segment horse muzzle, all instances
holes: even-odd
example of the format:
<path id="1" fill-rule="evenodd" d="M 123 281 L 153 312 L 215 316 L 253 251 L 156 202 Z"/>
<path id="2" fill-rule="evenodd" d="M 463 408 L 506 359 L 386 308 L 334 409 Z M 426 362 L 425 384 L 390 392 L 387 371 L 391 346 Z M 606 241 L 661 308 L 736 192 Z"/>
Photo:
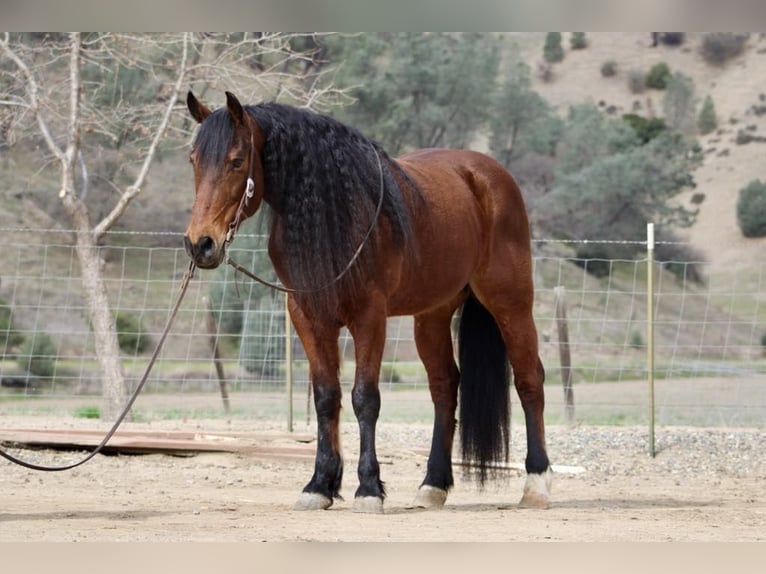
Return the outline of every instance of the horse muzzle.
<path id="1" fill-rule="evenodd" d="M 215 269 L 223 262 L 225 251 L 223 245 L 216 242 L 212 237 L 204 235 L 199 238 L 196 242 L 192 242 L 186 234 L 183 240 L 185 249 L 187 253 L 197 267 L 204 269 Z"/>

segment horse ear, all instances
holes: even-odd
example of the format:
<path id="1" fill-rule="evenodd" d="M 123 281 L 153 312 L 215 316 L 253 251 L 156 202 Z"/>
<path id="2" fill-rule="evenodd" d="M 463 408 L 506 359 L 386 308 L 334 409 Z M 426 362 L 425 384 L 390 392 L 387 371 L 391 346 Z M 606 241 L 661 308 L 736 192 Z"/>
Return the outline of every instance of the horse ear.
<path id="1" fill-rule="evenodd" d="M 187 95 L 187 107 L 191 115 L 198 123 L 202 123 L 204 120 L 211 112 L 209 108 L 203 104 L 199 102 L 192 92 L 190 90 Z"/>
<path id="2" fill-rule="evenodd" d="M 230 92 L 226 91 L 227 105 L 228 110 L 232 118 L 236 123 L 240 124 L 244 124 L 244 112 L 242 106 L 237 98 Z"/>

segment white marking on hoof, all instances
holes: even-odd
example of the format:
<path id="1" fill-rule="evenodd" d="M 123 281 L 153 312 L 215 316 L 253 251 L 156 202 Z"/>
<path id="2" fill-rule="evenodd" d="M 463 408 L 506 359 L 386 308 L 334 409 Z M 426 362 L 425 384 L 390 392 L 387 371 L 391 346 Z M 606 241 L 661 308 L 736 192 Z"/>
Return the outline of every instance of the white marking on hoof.
<path id="1" fill-rule="evenodd" d="M 318 493 L 302 492 L 299 497 L 293 508 L 295 510 L 301 511 L 308 510 L 324 510 L 330 507 L 333 503 L 332 499 Z"/>
<path id="2" fill-rule="evenodd" d="M 547 509 L 550 505 L 550 498 L 549 493 L 551 488 L 553 473 L 549 467 L 544 473 L 537 474 L 533 473 L 527 475 L 522 498 L 519 504 L 519 508 L 528 508 Z"/>
<path id="3" fill-rule="evenodd" d="M 424 484 L 419 488 L 412 506 L 416 508 L 441 509 L 445 504 L 447 496 L 447 491 L 443 489 L 429 485 Z"/>
<path id="4" fill-rule="evenodd" d="M 353 512 L 359 513 L 378 514 L 383 514 L 383 501 L 381 498 L 373 496 L 363 496 L 361 497 L 356 497 L 354 501 Z"/>

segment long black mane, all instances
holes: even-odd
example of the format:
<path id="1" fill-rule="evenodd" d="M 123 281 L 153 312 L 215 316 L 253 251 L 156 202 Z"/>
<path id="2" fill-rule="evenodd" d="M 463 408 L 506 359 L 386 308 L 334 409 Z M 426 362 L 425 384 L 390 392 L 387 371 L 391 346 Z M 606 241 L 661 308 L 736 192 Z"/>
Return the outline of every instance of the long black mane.
<path id="1" fill-rule="evenodd" d="M 271 217 L 282 219 L 281 249 L 287 258 L 289 282 L 298 289 L 310 289 L 330 283 L 346 266 L 353 257 L 374 219 L 381 192 L 383 196 L 381 218 L 387 223 L 397 248 L 406 250 L 412 246 L 412 226 L 409 209 L 420 204 L 420 195 L 416 186 L 379 144 L 356 130 L 328 116 L 278 103 L 245 106 L 245 111 L 254 118 L 266 136 L 262 157 L 264 176 L 264 200 L 272 210 Z M 317 293 L 301 296 L 304 301 L 310 301 L 316 313 L 323 315 L 332 311 L 341 300 L 357 291 L 376 262 L 376 248 L 383 222 L 379 220 L 354 266 L 343 280 Z M 203 122 L 195 143 L 205 163 L 223 165 L 223 156 L 231 144 L 233 129 L 227 112 L 224 108 L 216 111 Z"/>

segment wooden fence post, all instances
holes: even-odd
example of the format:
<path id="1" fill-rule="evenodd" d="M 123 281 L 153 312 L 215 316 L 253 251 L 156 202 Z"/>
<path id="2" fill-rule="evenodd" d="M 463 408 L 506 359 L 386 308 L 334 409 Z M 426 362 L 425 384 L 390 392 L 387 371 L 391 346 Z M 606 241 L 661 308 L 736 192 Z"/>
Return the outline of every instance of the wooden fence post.
<path id="1" fill-rule="evenodd" d="M 655 440 L 655 399 L 654 376 L 654 289 L 654 256 L 655 244 L 654 223 L 648 223 L 647 226 L 647 375 L 649 386 L 649 452 L 652 457 L 656 457 Z"/>
<path id="2" fill-rule="evenodd" d="M 206 325 L 209 337 L 209 344 L 213 354 L 213 359 L 217 375 L 225 413 L 230 416 L 230 405 L 228 388 L 228 384 L 225 378 L 223 363 L 220 354 L 218 342 L 217 330 L 210 301 L 206 296 L 204 300 L 206 307 Z"/>
<path id="3" fill-rule="evenodd" d="M 566 311 L 565 289 L 563 286 L 559 286 L 554 289 L 555 299 L 555 315 L 557 326 L 561 374 L 564 392 L 565 408 L 565 421 L 568 426 L 573 426 L 575 421 L 574 396 L 573 398 L 571 358 Z"/>

